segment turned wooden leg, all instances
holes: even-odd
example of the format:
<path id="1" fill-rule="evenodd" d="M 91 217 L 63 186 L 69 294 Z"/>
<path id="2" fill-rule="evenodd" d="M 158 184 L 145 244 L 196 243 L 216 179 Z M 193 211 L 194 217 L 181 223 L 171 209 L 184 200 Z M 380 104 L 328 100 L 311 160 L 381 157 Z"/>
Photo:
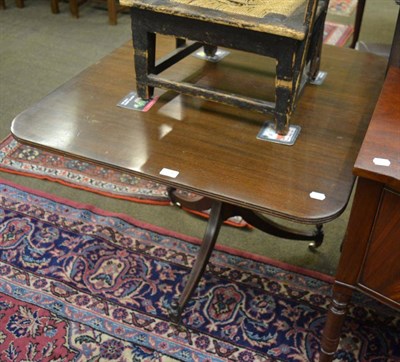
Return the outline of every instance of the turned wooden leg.
<path id="1" fill-rule="evenodd" d="M 107 0 L 107 4 L 109 20 L 109 24 L 112 25 L 117 25 L 117 9 L 116 0 Z"/>
<path id="2" fill-rule="evenodd" d="M 328 310 L 327 319 L 325 324 L 321 341 L 320 362 L 331 362 L 337 349 L 340 339 L 341 332 L 347 311 L 347 307 L 352 295 L 352 291 L 349 287 L 344 294 L 336 289 L 339 289 L 336 284 L 334 288 L 332 300 Z M 339 288 L 343 290 L 343 286 Z"/>
<path id="3" fill-rule="evenodd" d="M 24 0 L 16 0 L 16 6 L 19 8 L 23 8 L 24 6 Z"/>
<path id="4" fill-rule="evenodd" d="M 5 0 L 0 0 L 0 9 L 6 9 L 6 7 Z"/>

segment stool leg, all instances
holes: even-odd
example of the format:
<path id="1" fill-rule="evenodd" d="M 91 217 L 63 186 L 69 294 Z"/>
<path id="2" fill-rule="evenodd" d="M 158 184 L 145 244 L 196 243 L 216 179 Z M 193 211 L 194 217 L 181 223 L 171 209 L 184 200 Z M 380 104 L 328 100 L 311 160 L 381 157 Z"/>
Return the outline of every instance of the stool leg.
<path id="1" fill-rule="evenodd" d="M 358 0 L 356 14 L 354 30 L 352 41 L 350 48 L 354 49 L 359 38 L 363 16 L 365 5 L 366 0 Z"/>
<path id="2" fill-rule="evenodd" d="M 5 0 L 0 0 L 0 8 L 2 9 L 6 9 L 6 7 Z"/>
<path id="3" fill-rule="evenodd" d="M 284 86 L 276 86 L 276 93 L 275 100 L 276 98 L 275 107 L 275 113 L 274 117 L 275 121 L 275 130 L 278 134 L 282 135 L 286 135 L 289 129 L 291 112 L 291 94 L 292 90 L 288 87 Z M 283 81 L 279 79 L 276 81 L 281 82 Z M 292 83 L 289 81 L 284 81 L 285 82 Z"/>
<path id="4" fill-rule="evenodd" d="M 286 135 L 289 130 L 290 122 L 290 118 L 295 107 L 296 100 L 302 89 L 309 79 L 303 79 L 303 72 L 306 64 L 311 56 L 312 62 L 313 72 L 317 72 L 319 64 L 320 49 L 310 49 L 310 44 L 314 37 L 314 44 L 317 48 L 322 38 L 322 22 L 319 22 L 317 29 L 313 29 L 313 24 L 318 4 L 318 0 L 310 1 L 308 3 L 308 13 L 306 21 L 308 24 L 308 34 L 304 40 L 300 41 L 296 41 L 292 39 L 283 44 L 277 57 L 277 65 L 275 87 L 275 124 L 276 132 L 281 135 Z M 320 34 L 312 36 L 318 29 Z M 325 15 L 323 14 L 319 20 Z"/>
<path id="5" fill-rule="evenodd" d="M 117 9 L 116 0 L 107 0 L 108 13 L 109 19 L 109 24 L 112 25 L 116 25 L 117 23 Z"/>
<path id="6" fill-rule="evenodd" d="M 286 135 L 289 130 L 290 122 L 290 118 L 294 110 L 298 94 L 300 93 L 306 82 L 302 76 L 307 58 L 306 50 L 308 50 L 308 39 L 299 42 L 296 47 L 295 45 L 288 43 L 282 50 L 277 58 L 277 64 L 275 86 L 275 122 L 276 132 L 281 135 Z"/>
<path id="7" fill-rule="evenodd" d="M 210 45 L 206 44 L 204 44 L 204 51 L 206 55 L 206 56 L 211 57 L 215 56 L 216 53 L 218 49 L 217 46 Z"/>
<path id="8" fill-rule="evenodd" d="M 59 7 L 59 0 L 51 0 L 51 10 L 53 14 L 58 14 L 60 12 Z"/>
<path id="9" fill-rule="evenodd" d="M 281 52 L 282 56 L 277 59 L 275 86 L 275 111 L 274 115 L 276 132 L 279 134 L 284 135 L 288 133 L 290 122 L 290 118 L 292 111 L 293 100 L 295 91 L 294 86 L 294 66 L 292 63 L 292 57 L 289 50 Z"/>
<path id="10" fill-rule="evenodd" d="M 16 6 L 19 8 L 23 8 L 24 6 L 24 0 L 16 0 Z"/>
<path id="11" fill-rule="evenodd" d="M 155 63 L 156 37 L 155 33 L 149 33 L 138 24 L 135 22 L 140 22 L 140 19 L 134 19 L 138 17 L 132 16 L 132 29 L 134 53 L 136 78 L 137 82 L 137 93 L 139 97 L 146 100 L 150 99 L 154 93 L 154 87 L 148 86 L 148 76 L 150 73 L 154 73 Z"/>
<path id="12" fill-rule="evenodd" d="M 325 10 L 317 20 L 314 26 L 313 34 L 311 38 L 309 49 L 307 57 L 307 63 L 310 62 L 309 78 L 314 80 L 317 76 L 320 68 L 320 64 L 321 56 L 323 41 L 323 36 L 325 21 L 327 13 Z"/>
<path id="13" fill-rule="evenodd" d="M 182 47 L 186 45 L 186 39 L 184 38 L 176 38 L 176 48 Z"/>

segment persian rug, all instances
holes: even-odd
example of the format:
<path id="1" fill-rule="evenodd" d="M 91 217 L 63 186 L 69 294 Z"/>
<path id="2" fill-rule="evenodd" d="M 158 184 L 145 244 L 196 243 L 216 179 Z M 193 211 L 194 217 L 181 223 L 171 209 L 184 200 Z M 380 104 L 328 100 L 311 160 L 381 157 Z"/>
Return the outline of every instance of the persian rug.
<path id="1" fill-rule="evenodd" d="M 353 26 L 335 23 L 326 21 L 324 28 L 324 44 L 334 45 L 340 47 L 344 46 L 352 34 L 354 30 Z"/>
<path id="2" fill-rule="evenodd" d="M 0 170 L 12 173 L 55 181 L 68 186 L 78 188 L 108 196 L 138 202 L 151 203 L 161 205 L 168 205 L 169 203 L 166 187 L 155 182 L 149 181 L 121 172 L 109 168 L 97 166 L 93 163 L 87 162 L 56 154 L 34 147 L 22 144 L 18 142 L 10 135 L 0 144 Z"/>
<path id="3" fill-rule="evenodd" d="M 333 14 L 331 15 L 349 16 L 352 14 L 357 5 L 357 0 L 330 0 L 328 11 L 328 13 Z"/>
<path id="4" fill-rule="evenodd" d="M 0 358 L 1 362 L 18 361 L 232 361 L 317 361 L 319 341 L 324 323 L 332 284 L 331 277 L 224 247 L 217 247 L 198 288 L 184 311 L 181 326 L 169 322 L 168 309 L 172 300 L 181 292 L 199 248 L 199 240 L 146 224 L 120 214 L 111 214 L 89 205 L 79 204 L 0 180 Z M 360 294 L 355 293 L 345 324 L 335 361 L 400 361 L 400 314 Z"/>

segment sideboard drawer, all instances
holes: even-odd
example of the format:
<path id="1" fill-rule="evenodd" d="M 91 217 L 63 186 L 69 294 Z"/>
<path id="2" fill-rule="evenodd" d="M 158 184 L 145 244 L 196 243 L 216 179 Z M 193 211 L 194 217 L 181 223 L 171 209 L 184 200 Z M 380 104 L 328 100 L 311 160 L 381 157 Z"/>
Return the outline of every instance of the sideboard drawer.
<path id="1" fill-rule="evenodd" d="M 388 189 L 384 189 L 379 207 L 377 211 L 374 225 L 372 230 L 369 244 L 359 279 L 359 285 L 374 293 L 383 300 L 388 299 L 396 304 L 400 307 L 400 194 L 392 191 Z"/>

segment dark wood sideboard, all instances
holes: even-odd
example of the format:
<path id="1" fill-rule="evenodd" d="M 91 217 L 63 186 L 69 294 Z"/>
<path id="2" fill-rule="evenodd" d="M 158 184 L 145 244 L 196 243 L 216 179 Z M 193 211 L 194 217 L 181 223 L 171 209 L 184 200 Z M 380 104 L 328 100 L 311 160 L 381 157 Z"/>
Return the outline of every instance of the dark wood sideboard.
<path id="1" fill-rule="evenodd" d="M 400 309 L 400 150 L 400 67 L 390 67 L 379 99 L 366 135 L 354 167 L 353 173 L 358 177 L 358 181 L 346 236 L 344 242 L 333 291 L 333 297 L 323 335 L 321 361 L 331 361 L 338 344 L 342 325 L 353 290 L 360 290 L 395 308 Z"/>

